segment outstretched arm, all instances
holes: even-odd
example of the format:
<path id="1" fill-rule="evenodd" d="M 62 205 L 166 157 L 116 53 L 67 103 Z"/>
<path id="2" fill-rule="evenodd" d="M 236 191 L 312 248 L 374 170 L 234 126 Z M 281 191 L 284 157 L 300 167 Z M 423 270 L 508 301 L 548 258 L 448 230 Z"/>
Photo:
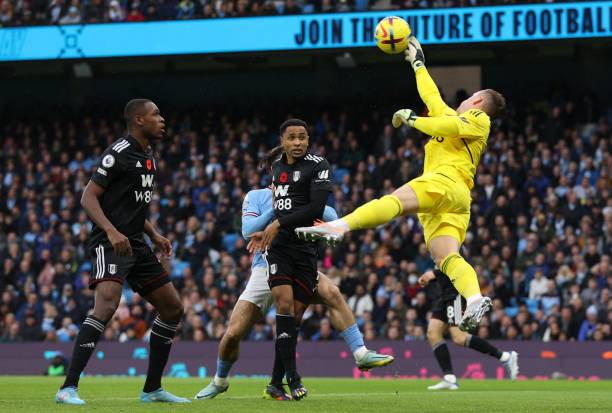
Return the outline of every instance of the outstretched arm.
<path id="1" fill-rule="evenodd" d="M 393 126 L 397 128 L 403 124 L 414 128 L 430 136 L 437 136 L 447 138 L 453 138 L 460 137 L 469 139 L 488 135 L 488 130 L 490 123 L 488 116 L 483 112 L 476 109 L 472 109 L 460 115 L 449 116 L 423 117 L 416 116 L 415 112 L 410 109 L 403 109 L 396 112 L 393 117 L 392 122 Z"/>
<path id="2" fill-rule="evenodd" d="M 440 93 L 435 83 L 429 74 L 425 66 L 425 57 L 421 46 L 416 37 L 412 36 L 409 41 L 408 49 L 405 51 L 406 59 L 412 66 L 415 72 L 417 87 L 420 97 L 426 105 L 429 111 L 429 116 L 440 116 L 446 114 L 453 115 L 457 113 L 447 105 L 442 98 Z"/>

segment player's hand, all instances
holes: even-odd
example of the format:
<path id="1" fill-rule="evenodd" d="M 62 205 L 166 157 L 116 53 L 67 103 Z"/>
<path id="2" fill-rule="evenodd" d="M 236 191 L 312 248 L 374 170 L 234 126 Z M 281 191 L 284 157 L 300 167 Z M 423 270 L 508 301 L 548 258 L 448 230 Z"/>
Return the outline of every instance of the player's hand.
<path id="1" fill-rule="evenodd" d="M 164 269 L 168 274 L 172 274 L 172 259 L 171 255 L 167 255 L 163 253 L 159 253 L 158 252 L 157 257 L 160 263 Z"/>
<path id="2" fill-rule="evenodd" d="M 418 278 L 418 282 L 421 287 L 424 287 L 428 285 L 430 281 L 431 281 L 436 278 L 435 277 L 434 273 L 432 271 L 428 271 L 422 275 Z"/>
<path id="3" fill-rule="evenodd" d="M 419 69 L 425 66 L 425 59 L 423 51 L 421 46 L 418 40 L 414 36 L 410 36 L 409 39 L 408 48 L 404 52 L 406 56 L 405 59 L 407 61 L 411 64 L 415 72 Z"/>
<path id="4" fill-rule="evenodd" d="M 259 231 L 254 233 L 249 237 L 249 241 L 247 245 L 247 251 L 251 254 L 253 254 L 262 250 L 263 231 Z"/>
<path id="5" fill-rule="evenodd" d="M 418 117 L 414 111 L 410 109 L 402 109 L 395 112 L 392 119 L 392 123 L 393 127 L 397 128 L 404 124 L 405 124 L 411 127 L 415 124 L 414 123 Z"/>
<path id="6" fill-rule="evenodd" d="M 273 241 L 278 234 L 280 228 L 280 224 L 278 220 L 275 220 L 267 226 L 263 233 L 263 236 L 261 244 L 261 249 L 266 250 L 270 247 Z"/>
<path id="7" fill-rule="evenodd" d="M 113 228 L 107 232 L 107 236 L 113 248 L 116 255 L 121 256 L 132 255 L 132 249 L 128 238 L 117 230 L 116 228 Z"/>
<path id="8" fill-rule="evenodd" d="M 171 242 L 160 234 L 155 234 L 155 235 L 151 240 L 159 249 L 163 255 L 167 257 L 171 257 L 173 253 L 173 250 Z"/>

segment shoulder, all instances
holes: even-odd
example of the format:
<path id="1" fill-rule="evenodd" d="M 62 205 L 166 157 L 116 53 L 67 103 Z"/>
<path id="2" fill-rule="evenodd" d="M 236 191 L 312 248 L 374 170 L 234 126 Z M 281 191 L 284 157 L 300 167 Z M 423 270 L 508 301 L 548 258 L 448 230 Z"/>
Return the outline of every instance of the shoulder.
<path id="1" fill-rule="evenodd" d="M 106 148 L 105 153 L 107 153 L 118 154 L 127 152 L 132 149 L 133 149 L 132 146 L 131 142 L 124 138 L 119 138 Z"/>
<path id="2" fill-rule="evenodd" d="M 115 165 L 117 161 L 121 160 L 130 149 L 131 143 L 125 139 L 120 138 L 107 147 L 104 151 L 101 157 L 101 164 L 106 167 L 109 168 Z"/>
<path id="3" fill-rule="evenodd" d="M 245 197 L 244 202 L 246 204 L 252 203 L 255 204 L 259 203 L 264 200 L 271 197 L 273 191 L 269 188 L 264 188 L 262 189 L 252 190 L 247 193 Z"/>
<path id="4" fill-rule="evenodd" d="M 327 160 L 323 157 L 319 155 L 311 153 L 307 153 L 304 157 L 304 161 L 309 162 L 314 164 L 318 164 L 323 163 L 327 164 Z"/>
<path id="5" fill-rule="evenodd" d="M 461 120 L 467 123 L 474 123 L 483 125 L 484 124 L 490 124 L 490 119 L 487 113 L 481 110 L 477 109 L 470 109 L 459 116 Z"/>

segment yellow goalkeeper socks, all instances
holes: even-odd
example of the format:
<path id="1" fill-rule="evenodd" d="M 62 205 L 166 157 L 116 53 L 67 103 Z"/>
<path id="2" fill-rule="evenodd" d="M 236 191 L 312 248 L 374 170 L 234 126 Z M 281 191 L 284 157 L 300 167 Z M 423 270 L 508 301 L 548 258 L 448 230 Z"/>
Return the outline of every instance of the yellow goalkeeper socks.
<path id="1" fill-rule="evenodd" d="M 481 297 L 481 294 L 478 279 L 474 269 L 462 256 L 457 253 L 452 253 L 443 259 L 439 267 L 442 272 L 447 275 L 458 292 L 467 299 Z"/>
<path id="2" fill-rule="evenodd" d="M 350 230 L 369 228 L 373 228 L 386 223 L 401 215 L 403 210 L 401 202 L 395 195 L 386 195 L 379 199 L 373 200 L 363 205 L 350 214 L 341 219 L 347 223 Z"/>

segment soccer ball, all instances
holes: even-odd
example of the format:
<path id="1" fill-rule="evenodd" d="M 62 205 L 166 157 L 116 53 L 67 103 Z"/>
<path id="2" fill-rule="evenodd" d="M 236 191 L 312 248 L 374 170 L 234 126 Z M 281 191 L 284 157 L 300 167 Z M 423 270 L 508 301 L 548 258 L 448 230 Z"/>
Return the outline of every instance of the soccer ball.
<path id="1" fill-rule="evenodd" d="M 408 46 L 408 39 L 411 34 L 411 29 L 408 23 L 404 19 L 394 16 L 389 16 L 381 20 L 376 27 L 375 32 L 376 45 L 384 52 L 388 54 L 398 54 L 403 52 Z"/>

